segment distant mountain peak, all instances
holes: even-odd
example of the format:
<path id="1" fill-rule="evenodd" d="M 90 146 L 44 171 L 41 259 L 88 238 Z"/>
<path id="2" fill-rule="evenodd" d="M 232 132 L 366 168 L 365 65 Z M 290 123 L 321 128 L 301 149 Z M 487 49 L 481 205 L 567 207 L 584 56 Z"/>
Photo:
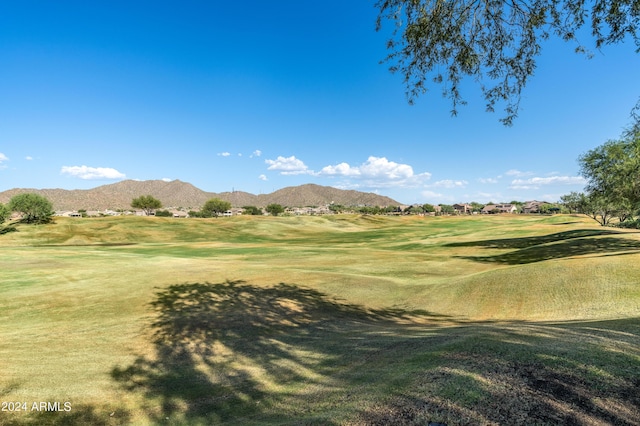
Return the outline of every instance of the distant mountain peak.
<path id="1" fill-rule="evenodd" d="M 129 179 L 87 190 L 35 189 L 16 188 L 0 193 L 0 203 L 7 203 L 12 196 L 27 192 L 38 193 L 48 198 L 53 204 L 55 210 L 84 210 L 129 209 L 132 199 L 141 195 L 151 195 L 160 200 L 165 207 L 178 207 L 198 209 L 210 198 L 218 198 L 231 202 L 234 207 L 240 207 L 251 205 L 263 207 L 273 202 L 288 207 L 318 206 L 333 203 L 348 206 L 366 205 L 375 206 L 396 206 L 401 204 L 391 198 L 372 193 L 368 193 L 352 190 L 345 190 L 311 183 L 283 188 L 268 194 L 256 195 L 241 191 L 214 193 L 204 191 L 187 182 L 176 179 L 171 181 L 159 180 L 149 180 L 141 181 Z"/>

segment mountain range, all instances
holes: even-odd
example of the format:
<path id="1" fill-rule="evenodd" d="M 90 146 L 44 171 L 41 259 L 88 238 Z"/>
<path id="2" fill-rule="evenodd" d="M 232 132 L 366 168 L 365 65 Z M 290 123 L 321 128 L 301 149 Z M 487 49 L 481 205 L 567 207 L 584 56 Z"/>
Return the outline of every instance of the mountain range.
<path id="1" fill-rule="evenodd" d="M 230 202 L 233 207 L 253 206 L 262 207 L 274 203 L 290 207 L 318 206 L 333 203 L 348 206 L 366 205 L 371 206 L 396 206 L 402 204 L 388 197 L 352 190 L 343 190 L 331 187 L 309 184 L 284 188 L 268 194 L 255 195 L 250 193 L 239 191 L 216 193 L 204 191 L 189 183 L 178 180 L 169 181 L 157 180 L 137 181 L 132 179 L 84 190 L 46 189 L 34 189 L 18 188 L 0 192 L 0 203 L 7 203 L 13 196 L 23 193 L 36 193 L 44 196 L 52 202 L 55 210 L 84 210 L 129 209 L 132 199 L 142 195 L 151 195 L 160 200 L 165 207 L 181 207 L 189 209 L 198 209 L 210 198 L 218 198 Z"/>

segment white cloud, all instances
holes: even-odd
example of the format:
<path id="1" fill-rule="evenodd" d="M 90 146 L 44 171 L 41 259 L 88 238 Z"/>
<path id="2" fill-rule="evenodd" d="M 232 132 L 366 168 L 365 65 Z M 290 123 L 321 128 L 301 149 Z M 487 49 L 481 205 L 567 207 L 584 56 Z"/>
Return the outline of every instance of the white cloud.
<path id="1" fill-rule="evenodd" d="M 533 175 L 533 172 L 526 172 L 520 171 L 516 169 L 511 169 L 504 173 L 505 175 L 510 176 L 522 177 L 529 176 Z"/>
<path id="2" fill-rule="evenodd" d="M 268 170 L 274 170 L 279 172 L 284 175 L 311 174 L 304 162 L 294 156 L 286 157 L 278 156 L 276 160 L 265 160 L 265 163 L 269 165 Z"/>
<path id="3" fill-rule="evenodd" d="M 29 156 L 26 156 L 25 159 L 26 160 L 30 161 L 33 160 L 33 157 Z"/>
<path id="4" fill-rule="evenodd" d="M 498 183 L 498 178 L 480 178 L 477 180 L 481 183 L 486 184 L 494 184 Z"/>
<path id="5" fill-rule="evenodd" d="M 327 166 L 323 168 L 320 172 L 320 174 L 327 175 L 352 176 L 360 176 L 361 173 L 358 167 L 353 168 L 347 163 L 344 162 L 334 166 Z"/>
<path id="6" fill-rule="evenodd" d="M 476 193 L 468 197 L 470 200 L 479 202 L 483 203 L 494 202 L 502 202 L 504 199 L 503 194 L 499 192 L 494 193 L 480 192 L 476 192 Z"/>
<path id="7" fill-rule="evenodd" d="M 369 177 L 383 177 L 389 179 L 396 179 L 411 178 L 414 174 L 412 167 L 405 164 L 399 164 L 388 160 L 384 157 L 376 157 L 370 156 L 367 161 L 359 168 L 363 175 Z"/>
<path id="8" fill-rule="evenodd" d="M 432 191 L 426 190 L 421 192 L 422 197 L 428 202 L 432 204 L 436 204 L 443 203 L 449 204 L 454 202 L 454 197 L 450 195 L 447 195 Z"/>
<path id="9" fill-rule="evenodd" d="M 258 176 L 258 178 L 263 181 L 267 181 L 268 180 L 266 175 L 262 174 Z"/>
<path id="10" fill-rule="evenodd" d="M 539 189 L 539 187 L 538 186 L 530 185 L 513 184 L 509 186 L 509 189 L 520 190 L 532 190 Z"/>
<path id="11" fill-rule="evenodd" d="M 338 189 L 349 190 L 357 190 L 361 188 L 362 187 L 361 185 L 357 183 L 347 182 L 341 182 L 343 183 L 338 183 L 331 186 Z"/>
<path id="12" fill-rule="evenodd" d="M 469 183 L 465 180 L 458 181 L 450 180 L 440 180 L 431 185 L 428 186 L 431 187 L 439 187 L 451 189 L 454 188 L 464 188 Z"/>
<path id="13" fill-rule="evenodd" d="M 546 185 L 583 185 L 587 182 L 582 176 L 551 176 L 549 177 L 536 177 L 528 179 L 516 179 L 511 182 L 510 189 L 537 189 L 541 186 Z"/>
<path id="14" fill-rule="evenodd" d="M 426 190 L 421 192 L 422 196 L 426 198 L 438 198 L 443 196 L 443 194 L 428 190 Z"/>
<path id="15" fill-rule="evenodd" d="M 169 178 L 162 178 L 161 180 L 165 182 L 170 182 L 173 180 Z"/>
<path id="16" fill-rule="evenodd" d="M 99 167 L 97 168 L 84 166 L 63 166 L 60 173 L 86 180 L 97 179 L 122 179 L 126 177 L 125 174 L 121 173 L 115 169 L 111 168 L 105 168 Z"/>
<path id="17" fill-rule="evenodd" d="M 226 157 L 227 157 L 231 155 L 229 152 L 223 152 L 221 153 L 216 154 L 219 156 Z"/>
<path id="18" fill-rule="evenodd" d="M 250 158 L 256 157 L 260 157 L 262 154 L 263 153 L 259 150 L 255 150 L 250 156 Z"/>
<path id="19" fill-rule="evenodd" d="M 558 202 L 562 196 L 566 194 L 567 193 L 554 193 L 556 194 L 548 193 L 544 193 L 546 194 L 542 194 L 539 198 L 540 200 L 544 200 L 550 202 Z"/>
<path id="20" fill-rule="evenodd" d="M 350 178 L 357 178 L 365 181 L 363 186 L 376 187 L 403 187 L 414 186 L 424 182 L 431 177 L 430 173 L 415 174 L 413 169 L 410 165 L 393 162 L 384 157 L 378 157 L 370 156 L 367 161 L 359 166 L 352 166 L 347 163 L 341 163 L 334 166 L 330 165 L 323 168 L 318 174 L 326 176 L 338 176 Z"/>
<path id="21" fill-rule="evenodd" d="M 7 156 L 2 153 L 0 153 L 0 163 L 7 161 L 9 161 L 9 158 Z"/>

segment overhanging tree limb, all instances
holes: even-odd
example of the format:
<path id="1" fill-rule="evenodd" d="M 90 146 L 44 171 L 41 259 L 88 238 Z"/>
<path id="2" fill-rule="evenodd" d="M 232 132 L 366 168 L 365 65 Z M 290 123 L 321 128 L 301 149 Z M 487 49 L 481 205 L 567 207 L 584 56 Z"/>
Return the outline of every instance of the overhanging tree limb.
<path id="1" fill-rule="evenodd" d="M 433 84 L 443 84 L 443 95 L 451 100 L 453 116 L 457 114 L 458 106 L 466 104 L 460 90 L 460 83 L 464 77 L 472 77 L 480 84 L 488 111 L 494 111 L 496 104 L 505 104 L 505 116 L 499 120 L 510 126 L 518 113 L 521 92 L 536 69 L 536 60 L 541 51 L 540 42 L 553 36 L 576 43 L 576 52 L 590 54 L 584 45 L 577 40 L 576 34 L 589 21 L 596 48 L 621 42 L 629 36 L 636 43 L 636 52 L 640 52 L 640 1 L 636 0 L 534 0 L 530 2 L 518 0 L 380 0 L 376 5 L 380 11 L 377 21 L 377 30 L 388 20 L 395 22 L 396 26 L 387 45 L 390 51 L 384 62 L 390 63 L 390 71 L 402 74 L 409 103 L 413 104 L 417 97 L 427 92 Z"/>

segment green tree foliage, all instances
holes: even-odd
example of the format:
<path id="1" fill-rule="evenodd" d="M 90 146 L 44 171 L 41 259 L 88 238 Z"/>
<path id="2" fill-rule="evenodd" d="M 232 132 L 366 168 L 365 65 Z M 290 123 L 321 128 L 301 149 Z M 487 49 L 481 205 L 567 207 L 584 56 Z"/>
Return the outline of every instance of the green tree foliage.
<path id="1" fill-rule="evenodd" d="M 566 209 L 570 213 L 585 213 L 586 197 L 584 193 L 580 193 L 573 191 L 568 194 L 561 196 L 560 200 L 562 204 Z"/>
<path id="2" fill-rule="evenodd" d="M 1 235 L 14 231 L 16 231 L 16 228 L 12 226 L 2 226 L 2 225 L 5 221 L 11 217 L 11 211 L 7 206 L 0 203 L 0 235 Z"/>
<path id="3" fill-rule="evenodd" d="M 37 194 L 31 193 L 26 193 L 13 196 L 8 205 L 8 209 L 22 214 L 22 221 L 26 223 L 47 223 L 51 221 L 54 213 L 52 203 L 47 198 Z"/>
<path id="4" fill-rule="evenodd" d="M 456 211 L 455 210 L 452 205 L 442 204 L 438 205 L 441 207 L 441 213 L 444 214 L 452 214 Z"/>
<path id="5" fill-rule="evenodd" d="M 451 100 L 453 116 L 465 102 L 460 92 L 461 80 L 466 77 L 471 77 L 480 84 L 488 111 L 493 111 L 496 104 L 505 102 L 505 115 L 500 121 L 509 126 L 518 114 L 521 92 L 535 71 L 537 58 L 541 53 L 541 42 L 551 37 L 557 37 L 575 43 L 575 51 L 590 54 L 587 48 L 578 42 L 576 34 L 584 27 L 590 27 L 596 49 L 621 42 L 628 37 L 632 38 L 640 52 L 640 8 L 637 0 L 596 0 L 588 3 L 583 0 L 545 0 L 523 1 L 477 0 L 379 0 L 376 5 L 380 11 L 376 28 L 380 30 L 384 21 L 394 21 L 395 28 L 388 43 L 390 53 L 386 59 L 392 72 L 399 72 L 403 77 L 409 102 L 428 91 L 433 84 L 442 84 L 444 96 Z"/>
<path id="6" fill-rule="evenodd" d="M 11 213 L 10 209 L 6 206 L 4 204 L 0 203 L 0 224 L 4 223 L 10 217 Z"/>
<path id="7" fill-rule="evenodd" d="M 173 217 L 173 215 L 170 211 L 166 210 L 159 210 L 155 212 L 155 216 L 158 217 Z"/>
<path id="8" fill-rule="evenodd" d="M 330 204 L 329 206 L 329 210 L 335 213 L 343 213 L 343 212 L 348 209 L 344 206 L 339 204 Z"/>
<path id="9" fill-rule="evenodd" d="M 244 206 L 243 209 L 245 214 L 252 215 L 263 215 L 262 210 L 255 206 Z"/>
<path id="10" fill-rule="evenodd" d="M 610 224 L 613 218 L 617 217 L 621 225 L 625 223 L 636 226 L 638 221 L 634 220 L 640 212 L 640 116 L 635 113 L 640 106 L 640 101 L 632 116 L 636 122 L 617 140 L 611 140 L 581 156 L 579 160 L 581 175 L 587 179 L 586 194 L 574 192 L 561 197 L 562 204 L 571 212 L 578 212 L 587 214 L 603 226 Z"/>
<path id="11" fill-rule="evenodd" d="M 223 213 L 231 209 L 231 203 L 227 201 L 222 200 L 218 198 L 212 198 L 207 201 L 202 208 L 200 212 L 200 217 L 217 217 Z"/>
<path id="12" fill-rule="evenodd" d="M 372 215 L 379 214 L 381 213 L 381 209 L 379 207 L 375 206 L 360 206 L 355 209 L 356 212 L 365 215 Z"/>
<path id="13" fill-rule="evenodd" d="M 540 206 L 540 211 L 538 211 L 542 214 L 556 214 L 561 211 L 561 207 L 559 204 L 555 203 L 542 203 Z"/>
<path id="14" fill-rule="evenodd" d="M 133 199 L 131 203 L 131 207 L 143 210 L 148 217 L 154 212 L 154 210 L 158 209 L 162 207 L 161 201 L 157 199 L 150 195 L 142 196 Z"/>
<path id="15" fill-rule="evenodd" d="M 424 214 L 424 211 L 425 213 L 423 206 L 417 205 L 411 205 L 404 210 L 404 214 L 409 214 L 407 215 L 415 214 L 419 214 L 417 215 Z"/>
<path id="16" fill-rule="evenodd" d="M 479 213 L 481 212 L 484 207 L 484 205 L 480 203 L 476 202 L 471 202 L 470 204 L 472 208 L 472 212 Z"/>
<path id="17" fill-rule="evenodd" d="M 435 207 L 431 204 L 427 204 L 429 203 L 422 205 L 423 210 L 428 213 L 432 213 L 435 212 Z"/>
<path id="18" fill-rule="evenodd" d="M 582 208 L 584 213 L 599 223 L 600 225 L 605 226 L 609 225 L 615 214 L 616 208 L 612 201 L 600 195 L 600 194 L 593 193 L 586 196 Z"/>
<path id="19" fill-rule="evenodd" d="M 265 209 L 268 213 L 274 216 L 276 216 L 284 212 L 284 207 L 279 204 L 273 203 L 268 205 L 267 205 Z"/>
<path id="20" fill-rule="evenodd" d="M 640 127 L 637 122 L 630 130 L 626 131 L 619 140 L 611 140 L 581 156 L 579 160 L 582 175 L 587 179 L 587 190 L 590 209 L 606 213 L 605 217 L 611 215 L 618 217 L 621 223 L 632 218 L 637 214 L 640 207 Z M 606 224 L 604 220 L 598 220 L 602 225 Z"/>

